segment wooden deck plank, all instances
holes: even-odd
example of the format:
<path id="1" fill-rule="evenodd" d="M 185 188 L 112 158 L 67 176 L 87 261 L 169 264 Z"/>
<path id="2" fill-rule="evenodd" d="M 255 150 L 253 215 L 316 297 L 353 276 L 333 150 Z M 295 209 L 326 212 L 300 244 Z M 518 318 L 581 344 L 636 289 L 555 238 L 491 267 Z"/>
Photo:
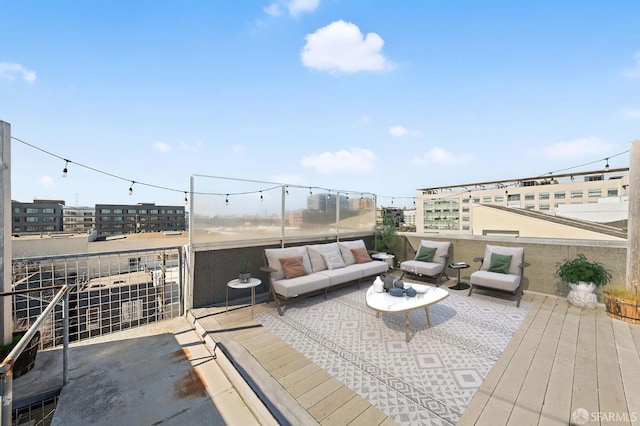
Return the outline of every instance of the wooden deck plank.
<path id="1" fill-rule="evenodd" d="M 552 368 L 562 328 L 565 318 L 567 306 L 560 303 L 556 303 L 550 317 L 525 378 L 523 384 L 508 422 L 509 425 L 537 425 L 539 420 L 550 373 Z"/>
<path id="2" fill-rule="evenodd" d="M 297 398 L 301 405 L 308 410 L 308 409 L 316 404 L 344 385 L 336 379 L 332 377 L 318 386 L 305 393 L 298 398 Z"/>
<path id="3" fill-rule="evenodd" d="M 307 358 L 292 348 L 287 346 L 287 351 L 281 352 L 281 357 L 273 358 L 269 361 L 261 362 L 267 371 L 271 372 L 272 371 L 277 370 L 287 365 L 296 361 L 297 359 L 302 358 L 307 361 Z"/>
<path id="4" fill-rule="evenodd" d="M 259 357 L 266 355 L 283 347 L 288 345 L 284 342 L 275 336 L 271 335 L 264 335 L 252 340 L 237 342 L 242 345 L 254 355 L 254 356 Z"/>
<path id="5" fill-rule="evenodd" d="M 307 392 L 323 383 L 331 378 L 332 376 L 323 370 L 318 370 L 312 374 L 290 387 L 286 388 L 290 394 L 296 398 Z"/>
<path id="6" fill-rule="evenodd" d="M 571 405 L 574 369 L 579 326 L 581 314 L 581 309 L 569 305 L 564 301 L 563 303 L 567 308 L 565 312 L 565 319 L 562 328 L 552 368 L 549 376 L 539 423 L 550 426 L 566 426 L 571 412 Z"/>
<path id="7" fill-rule="evenodd" d="M 293 372 L 302 368 L 311 362 L 308 358 L 302 356 L 297 358 L 291 362 L 277 369 L 272 370 L 270 373 L 275 380 L 278 380 L 287 375 Z"/>
<path id="8" fill-rule="evenodd" d="M 571 413 L 580 407 L 590 412 L 595 412 L 599 411 L 597 373 L 597 359 L 596 320 L 596 316 L 593 310 L 589 309 L 583 309 L 581 313 L 577 344 L 576 349 L 576 356 L 574 370 L 574 379 L 572 393 Z"/>
<path id="9" fill-rule="evenodd" d="M 380 425 L 389 420 L 392 420 L 380 410 L 373 406 L 371 406 L 362 413 L 352 421 L 349 424 L 349 426 L 371 426 Z"/>
<path id="10" fill-rule="evenodd" d="M 347 387 L 343 386 L 310 408 L 309 413 L 319 422 L 321 422 L 353 398 L 356 397 L 356 393 Z"/>
<path id="11" fill-rule="evenodd" d="M 360 396 L 356 395 L 326 417 L 321 421 L 321 425 L 340 426 L 347 425 L 366 410 L 371 405 Z"/>
<path id="12" fill-rule="evenodd" d="M 616 344 L 615 344 L 612 320 L 602 311 L 596 311 L 596 336 L 598 345 L 597 368 L 597 374 L 599 393 L 599 401 L 600 411 L 607 413 L 627 413 L 628 411 L 622 381 Z M 613 424 L 606 419 L 601 422 L 602 425 Z M 620 422 L 616 422 L 616 424 L 625 424 Z"/>
<path id="13" fill-rule="evenodd" d="M 640 328 L 639 326 L 616 320 L 612 320 L 614 335 L 622 378 L 623 386 L 627 404 L 628 414 L 636 413 L 637 420 L 634 424 L 640 424 L 640 398 L 637 397 L 640 395 L 640 355 L 633 339 L 631 328 Z"/>
<path id="14" fill-rule="evenodd" d="M 478 419 L 478 424 L 506 424 L 514 406 L 513 402 L 519 393 L 527 371 L 542 337 L 543 333 L 557 300 L 546 298 L 529 329 L 517 348 L 511 360 L 487 404 Z"/>
<path id="15" fill-rule="evenodd" d="M 316 364 L 309 361 L 307 364 L 279 378 L 279 381 L 283 387 L 287 389 L 294 385 L 300 381 L 313 374 L 318 371 L 324 371 Z"/>
<path id="16" fill-rule="evenodd" d="M 457 423 L 462 426 L 474 424 L 484 409 L 510 362 L 513 355 L 535 318 L 546 298 L 547 297 L 525 292 L 525 296 L 533 296 L 532 305 L 527 315 L 516 332 L 515 332 L 504 351 L 487 375 L 479 389 L 478 389 Z"/>

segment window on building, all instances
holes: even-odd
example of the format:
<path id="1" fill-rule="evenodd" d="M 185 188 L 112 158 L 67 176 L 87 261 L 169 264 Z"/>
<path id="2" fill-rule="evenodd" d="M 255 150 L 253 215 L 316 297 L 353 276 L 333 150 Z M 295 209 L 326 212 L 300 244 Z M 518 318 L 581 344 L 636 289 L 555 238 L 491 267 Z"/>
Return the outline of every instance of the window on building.
<path id="1" fill-rule="evenodd" d="M 571 198 L 582 198 L 583 196 L 583 191 L 581 190 L 573 190 L 575 191 L 571 191 Z"/>
<path id="2" fill-rule="evenodd" d="M 470 207 L 466 206 L 462 208 L 463 213 L 468 213 L 470 209 L 468 208 Z"/>
<path id="3" fill-rule="evenodd" d="M 169 209 L 168 211 L 167 209 L 167 214 L 174 214 L 174 210 L 173 209 Z"/>
<path id="4" fill-rule="evenodd" d="M 116 222 L 121 222 L 125 219 L 121 216 L 115 216 L 117 217 L 113 217 L 113 221 Z"/>
<path id="5" fill-rule="evenodd" d="M 543 203 L 545 204 L 540 204 L 539 209 L 541 211 L 549 211 L 550 209 L 550 205 L 547 203 Z"/>
<path id="6" fill-rule="evenodd" d="M 19 214 L 20 212 L 20 208 L 16 207 L 15 209 L 14 207 L 14 212 L 15 214 Z"/>
<path id="7" fill-rule="evenodd" d="M 39 218 L 37 217 L 29 216 L 31 217 L 26 217 L 26 222 L 31 223 L 35 223 L 39 222 Z"/>
<path id="8" fill-rule="evenodd" d="M 541 192 L 538 197 L 539 197 L 540 200 L 548 200 L 549 198 L 549 193 L 547 192 Z"/>
<path id="9" fill-rule="evenodd" d="M 602 192 L 601 189 L 589 189 L 588 192 L 588 196 L 591 197 L 600 197 L 602 196 Z"/>
<path id="10" fill-rule="evenodd" d="M 525 194 L 525 200 L 535 200 L 535 194 Z"/>
<path id="11" fill-rule="evenodd" d="M 55 222 L 56 218 L 54 217 L 48 216 L 50 217 L 44 217 L 42 218 L 42 222 L 46 223 L 50 223 Z"/>
<path id="12" fill-rule="evenodd" d="M 462 199 L 462 203 L 464 204 L 468 204 L 469 202 L 469 198 L 465 198 L 467 197 L 463 198 Z M 178 214 L 183 214 L 183 212 L 182 211 L 178 211 Z"/>
<path id="13" fill-rule="evenodd" d="M 88 308 L 87 311 L 86 324 L 87 330 L 96 330 L 100 328 L 100 324 L 101 320 L 100 315 L 100 307 L 94 307 L 92 308 Z"/>
<path id="14" fill-rule="evenodd" d="M 135 209 L 128 209 L 127 212 L 127 214 L 137 214 L 137 210 Z"/>
<path id="15" fill-rule="evenodd" d="M 462 229 L 465 230 L 470 230 L 470 226 L 468 225 L 463 225 Z"/>
<path id="16" fill-rule="evenodd" d="M 124 322 L 138 321 L 142 318 L 143 304 L 143 299 L 137 299 L 127 302 L 123 302 L 121 306 L 121 320 Z"/>
<path id="17" fill-rule="evenodd" d="M 149 212 L 145 209 L 140 209 L 139 212 L 139 214 L 141 214 L 145 215 Z"/>
<path id="18" fill-rule="evenodd" d="M 114 209 L 113 212 L 115 214 L 123 214 L 123 209 Z"/>
<path id="19" fill-rule="evenodd" d="M 467 216 L 463 216 L 462 219 L 463 222 L 467 222 L 471 219 Z"/>
<path id="20" fill-rule="evenodd" d="M 55 226 L 53 225 L 46 225 L 42 227 L 43 229 L 43 231 L 48 232 L 55 231 Z"/>
<path id="21" fill-rule="evenodd" d="M 534 204 L 525 204 L 524 208 L 526 209 L 524 210 L 532 210 L 536 207 L 535 206 Z"/>
<path id="22" fill-rule="evenodd" d="M 566 197 L 566 193 L 564 191 L 554 192 L 554 198 L 557 199 L 565 199 Z"/>
<path id="23" fill-rule="evenodd" d="M 150 214 L 154 215 L 155 213 L 155 215 L 159 214 L 159 210 L 157 209 L 152 209 L 148 212 L 150 212 Z"/>
<path id="24" fill-rule="evenodd" d="M 480 198 L 478 197 L 473 197 L 473 201 L 474 203 L 478 203 L 480 202 Z"/>
<path id="25" fill-rule="evenodd" d="M 55 209 L 53 208 L 43 208 L 42 211 L 42 213 L 47 214 L 53 214 L 55 213 Z"/>
<path id="26" fill-rule="evenodd" d="M 177 209 L 176 212 L 176 214 L 181 215 L 185 214 L 184 213 L 184 210 L 182 209 Z"/>
<path id="27" fill-rule="evenodd" d="M 104 209 L 100 209 L 100 213 L 103 214 L 109 214 L 111 213 L 111 209 L 103 208 Z"/>
<path id="28" fill-rule="evenodd" d="M 26 213 L 29 214 L 36 214 L 40 213 L 40 209 L 38 208 L 37 208 L 30 207 L 26 208 Z"/>
<path id="29" fill-rule="evenodd" d="M 494 199 L 495 199 L 495 202 L 503 202 L 504 200 L 504 196 L 500 195 L 496 195 Z"/>
<path id="30" fill-rule="evenodd" d="M 29 225 L 25 227 L 26 232 L 37 232 L 39 231 L 39 227 L 34 225 Z"/>
<path id="31" fill-rule="evenodd" d="M 607 196 L 610 197 L 614 197 L 618 196 L 618 189 L 616 188 L 611 189 L 611 188 L 607 190 Z"/>
<path id="32" fill-rule="evenodd" d="M 491 196 L 484 196 L 483 198 L 483 202 L 486 203 L 492 202 L 491 201 Z"/>

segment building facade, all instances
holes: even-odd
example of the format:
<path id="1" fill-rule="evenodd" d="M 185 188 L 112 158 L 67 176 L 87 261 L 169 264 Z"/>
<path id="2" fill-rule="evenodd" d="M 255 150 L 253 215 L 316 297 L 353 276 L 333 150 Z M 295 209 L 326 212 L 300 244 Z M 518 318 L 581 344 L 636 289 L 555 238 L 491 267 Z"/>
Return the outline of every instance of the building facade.
<path id="1" fill-rule="evenodd" d="M 63 232 L 63 209 L 65 202 L 60 200 L 35 200 L 31 203 L 24 203 L 16 201 L 12 201 L 12 235 L 29 234 L 42 234 L 59 232 Z"/>
<path id="2" fill-rule="evenodd" d="M 99 236 L 119 235 L 131 233 L 157 232 L 168 231 L 184 231 L 186 228 L 186 218 L 184 206 L 156 206 L 155 203 L 141 203 L 136 205 L 97 204 L 95 208 L 96 228 Z"/>
<path id="3" fill-rule="evenodd" d="M 88 233 L 94 229 L 95 229 L 95 207 L 74 207 L 64 206 L 62 219 L 63 223 L 63 231 L 71 233 Z"/>
<path id="4" fill-rule="evenodd" d="M 595 204 L 603 204 L 603 199 L 614 200 L 623 202 L 626 198 L 626 191 L 628 187 L 628 168 L 605 170 L 560 175 L 544 178 L 525 178 L 487 182 L 473 183 L 443 187 L 419 189 L 416 198 L 416 232 L 428 232 L 473 234 L 473 207 L 481 205 L 495 205 L 510 208 L 537 211 L 553 215 L 570 210 L 577 210 L 576 205 L 596 209 Z M 610 221 L 619 220 L 619 215 L 615 215 Z M 573 205 L 568 210 L 567 205 Z M 603 223 L 605 218 L 601 216 Z"/>

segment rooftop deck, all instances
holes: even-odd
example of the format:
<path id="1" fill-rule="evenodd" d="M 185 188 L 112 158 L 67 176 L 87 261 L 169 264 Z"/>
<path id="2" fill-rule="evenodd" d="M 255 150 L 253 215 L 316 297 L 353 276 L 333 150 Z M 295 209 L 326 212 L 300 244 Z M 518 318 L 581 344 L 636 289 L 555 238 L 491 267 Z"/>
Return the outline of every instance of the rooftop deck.
<path id="1" fill-rule="evenodd" d="M 457 425 L 495 425 L 640 424 L 640 379 L 640 327 L 609 318 L 601 305 L 595 310 L 578 308 L 568 304 L 564 298 L 528 292 L 522 300 L 531 303 L 530 311 L 468 405 Z M 238 309 L 226 314 L 220 314 L 224 308 L 193 309 L 190 316 L 200 333 L 227 346 L 235 356 L 246 362 L 245 367 L 258 384 L 272 390 L 268 393 L 274 404 L 283 403 L 282 409 L 301 421 L 306 414 L 320 424 L 395 424 L 393 420 L 336 380 L 263 327 L 251 319 L 248 309 Z M 571 418 L 579 408 L 578 414 L 585 414 L 589 417 L 582 424 L 580 418 Z M 257 310 L 274 309 L 267 304 L 261 304 Z"/>

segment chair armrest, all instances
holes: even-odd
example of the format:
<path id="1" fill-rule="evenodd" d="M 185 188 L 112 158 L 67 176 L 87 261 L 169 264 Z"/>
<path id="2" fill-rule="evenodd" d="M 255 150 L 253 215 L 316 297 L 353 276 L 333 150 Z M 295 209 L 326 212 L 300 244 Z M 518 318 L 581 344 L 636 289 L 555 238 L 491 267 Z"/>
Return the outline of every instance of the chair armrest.
<path id="1" fill-rule="evenodd" d="M 485 259 L 482 257 L 477 257 L 472 259 L 474 260 L 472 261 L 477 262 L 481 262 Z"/>
<path id="2" fill-rule="evenodd" d="M 531 264 L 527 262 L 523 262 L 517 267 L 522 268 L 524 268 L 530 266 Z"/>
<path id="3" fill-rule="evenodd" d="M 270 273 L 272 272 L 276 272 L 277 270 L 268 266 L 263 266 L 259 268 L 261 271 Z"/>

